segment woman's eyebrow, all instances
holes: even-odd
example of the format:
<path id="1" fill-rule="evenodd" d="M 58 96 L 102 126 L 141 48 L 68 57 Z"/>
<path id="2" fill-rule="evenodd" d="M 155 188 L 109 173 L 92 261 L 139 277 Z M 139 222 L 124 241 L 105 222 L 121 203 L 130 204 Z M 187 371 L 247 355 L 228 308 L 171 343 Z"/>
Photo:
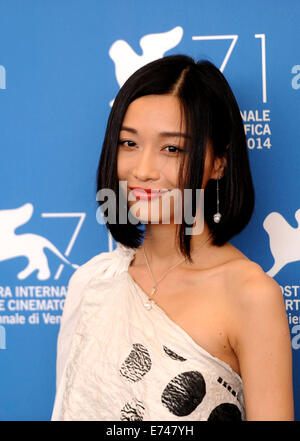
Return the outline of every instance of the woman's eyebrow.
<path id="1" fill-rule="evenodd" d="M 163 131 L 165 132 L 161 132 L 158 134 L 162 137 L 172 136 L 175 137 L 183 137 L 189 139 L 192 137 L 184 133 L 177 132 L 173 132 Z M 125 126 L 122 126 L 120 130 L 126 131 L 137 134 L 138 132 L 136 129 Z"/>

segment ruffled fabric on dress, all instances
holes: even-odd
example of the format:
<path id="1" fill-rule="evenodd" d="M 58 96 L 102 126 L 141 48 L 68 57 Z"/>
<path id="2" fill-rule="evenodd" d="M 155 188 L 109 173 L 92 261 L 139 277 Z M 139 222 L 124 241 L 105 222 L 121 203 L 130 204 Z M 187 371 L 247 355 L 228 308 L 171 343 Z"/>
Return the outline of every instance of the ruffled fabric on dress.
<path id="1" fill-rule="evenodd" d="M 127 269 L 136 251 L 119 244 L 113 252 L 100 254 L 89 261 L 75 272 L 70 281 L 58 342 L 58 363 L 57 392 L 52 420 L 153 421 L 245 420 L 245 411 L 242 379 L 224 362 L 214 357 L 194 342 L 190 336 L 167 316 L 156 304 L 149 312 L 144 306 L 147 296 L 131 277 Z"/>

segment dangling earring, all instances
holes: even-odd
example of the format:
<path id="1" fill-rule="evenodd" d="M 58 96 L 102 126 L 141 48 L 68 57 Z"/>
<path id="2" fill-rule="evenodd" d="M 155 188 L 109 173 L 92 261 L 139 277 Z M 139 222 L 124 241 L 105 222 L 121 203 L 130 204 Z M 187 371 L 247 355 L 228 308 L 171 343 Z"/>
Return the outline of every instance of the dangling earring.
<path id="1" fill-rule="evenodd" d="M 219 211 L 219 177 L 218 175 L 217 182 L 217 212 L 213 215 L 213 219 L 215 223 L 219 223 L 220 221 L 222 216 Z"/>

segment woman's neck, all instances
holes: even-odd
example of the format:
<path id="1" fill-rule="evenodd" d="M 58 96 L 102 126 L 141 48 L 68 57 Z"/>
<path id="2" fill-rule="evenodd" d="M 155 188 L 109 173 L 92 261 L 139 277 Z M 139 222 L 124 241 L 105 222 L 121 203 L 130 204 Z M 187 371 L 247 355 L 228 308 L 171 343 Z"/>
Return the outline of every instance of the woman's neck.
<path id="1" fill-rule="evenodd" d="M 148 259 L 157 266 L 159 266 L 160 262 L 163 263 L 163 267 L 165 267 L 167 261 L 169 266 L 171 266 L 183 257 L 178 245 L 176 229 L 177 225 L 173 224 L 147 224 L 145 238 L 143 245 L 145 249 Z M 191 235 L 191 255 L 200 247 L 202 242 L 207 239 L 210 233 L 209 228 L 205 222 L 202 234 L 196 235 Z M 211 239 L 203 246 L 207 246 Z M 202 253 L 198 252 L 197 255 Z"/>

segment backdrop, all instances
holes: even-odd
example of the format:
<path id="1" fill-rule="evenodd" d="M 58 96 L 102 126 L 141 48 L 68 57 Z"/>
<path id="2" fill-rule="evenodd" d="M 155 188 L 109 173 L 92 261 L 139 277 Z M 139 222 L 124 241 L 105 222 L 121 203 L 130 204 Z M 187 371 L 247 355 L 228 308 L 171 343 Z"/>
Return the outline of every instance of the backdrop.
<path id="1" fill-rule="evenodd" d="M 56 340 L 68 282 L 76 266 L 111 247 L 105 226 L 96 221 L 96 170 L 111 105 L 120 87 L 137 68 L 153 60 L 170 54 L 185 53 L 199 59 L 208 59 L 217 65 L 227 78 L 237 98 L 245 126 L 256 195 L 255 214 L 246 229 L 231 242 L 272 276 L 282 288 L 292 338 L 296 419 L 300 420 L 300 297 L 299 280 L 300 260 L 299 143 L 300 57 L 299 52 L 300 30 L 300 2 L 296 0 L 227 0 L 110 0 L 0 0 L 0 142 L 1 150 L 0 173 L 0 420 L 50 420 L 55 393 Z"/>

